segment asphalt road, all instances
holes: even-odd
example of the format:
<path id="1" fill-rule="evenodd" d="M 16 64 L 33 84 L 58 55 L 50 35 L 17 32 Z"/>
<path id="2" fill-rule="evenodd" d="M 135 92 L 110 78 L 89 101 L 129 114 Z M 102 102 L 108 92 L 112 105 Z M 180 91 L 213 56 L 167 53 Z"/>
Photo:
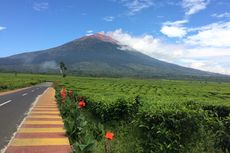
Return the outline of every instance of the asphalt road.
<path id="1" fill-rule="evenodd" d="M 16 132 L 17 128 L 20 124 L 24 118 L 31 107 L 33 102 L 35 101 L 37 97 L 43 93 L 48 87 L 52 85 L 51 83 L 44 83 L 17 92 L 4 95 L 0 96 L 0 151 L 7 145 L 13 135 L 14 132 Z"/>

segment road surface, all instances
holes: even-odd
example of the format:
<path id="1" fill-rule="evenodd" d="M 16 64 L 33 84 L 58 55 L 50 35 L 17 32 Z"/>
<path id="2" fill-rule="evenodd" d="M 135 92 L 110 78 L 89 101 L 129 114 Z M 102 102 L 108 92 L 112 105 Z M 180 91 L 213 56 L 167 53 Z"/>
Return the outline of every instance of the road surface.
<path id="1" fill-rule="evenodd" d="M 14 93 L 10 93 L 5 95 L 1 95 L 0 98 L 0 151 L 7 145 L 13 135 L 17 130 L 17 128 L 20 124 L 26 115 L 33 103 L 39 95 L 41 95 L 48 87 L 52 85 L 52 83 L 44 83 L 22 90 L 18 91 Z"/>

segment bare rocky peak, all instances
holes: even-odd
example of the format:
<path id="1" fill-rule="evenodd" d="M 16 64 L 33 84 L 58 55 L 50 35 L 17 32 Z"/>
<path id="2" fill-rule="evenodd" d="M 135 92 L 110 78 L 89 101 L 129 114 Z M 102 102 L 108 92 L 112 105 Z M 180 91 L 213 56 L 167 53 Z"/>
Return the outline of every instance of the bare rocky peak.
<path id="1" fill-rule="evenodd" d="M 95 34 L 94 34 L 82 37 L 82 38 L 79 39 L 81 40 L 85 40 L 93 38 L 96 39 L 106 42 L 109 42 L 114 44 L 118 44 L 120 43 L 111 37 L 102 33 L 97 33 Z"/>

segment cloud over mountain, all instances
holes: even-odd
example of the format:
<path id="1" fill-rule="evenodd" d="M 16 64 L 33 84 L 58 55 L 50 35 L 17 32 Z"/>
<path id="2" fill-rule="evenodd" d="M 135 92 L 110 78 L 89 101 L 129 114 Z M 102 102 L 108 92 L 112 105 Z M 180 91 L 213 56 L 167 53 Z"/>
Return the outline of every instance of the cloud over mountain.
<path id="1" fill-rule="evenodd" d="M 172 62 L 183 66 L 187 66 L 193 68 L 197 68 L 203 70 L 227 74 L 230 74 L 229 69 L 229 65 L 228 67 L 229 60 L 224 61 L 221 59 L 230 59 L 230 48 L 228 47 L 229 43 L 228 34 L 228 23 L 223 23 L 218 26 L 216 24 L 212 25 L 209 25 L 196 29 L 192 29 L 198 32 L 192 36 L 188 36 L 182 39 L 185 41 L 177 44 L 171 44 L 165 42 L 161 39 L 148 34 L 138 36 L 134 36 L 126 32 L 121 29 L 116 29 L 118 30 L 108 32 L 107 35 L 108 35 L 119 41 L 124 45 L 126 45 L 152 57 L 160 59 L 168 62 Z M 215 40 L 215 37 L 219 38 L 216 33 L 216 31 L 221 31 L 220 27 L 224 28 L 221 30 L 226 30 L 225 33 L 222 31 L 223 38 L 213 43 L 213 40 L 209 40 L 209 37 Z M 206 31 L 211 34 L 208 38 L 200 38 L 199 29 L 203 29 L 203 32 L 206 33 Z M 192 44 L 187 40 L 195 39 L 199 40 L 198 37 L 201 40 L 197 42 L 195 41 L 196 44 Z M 210 45 L 204 45 L 200 42 L 206 42 L 204 43 Z M 211 29 L 214 31 L 209 31 Z"/>

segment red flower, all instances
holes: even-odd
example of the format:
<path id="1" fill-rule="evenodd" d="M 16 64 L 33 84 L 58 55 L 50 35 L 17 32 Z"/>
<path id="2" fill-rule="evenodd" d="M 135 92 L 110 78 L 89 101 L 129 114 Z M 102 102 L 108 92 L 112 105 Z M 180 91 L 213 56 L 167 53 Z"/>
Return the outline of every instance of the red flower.
<path id="1" fill-rule="evenodd" d="M 66 99 L 67 94 L 66 93 L 66 88 L 64 86 L 60 92 L 61 97 L 62 101 L 62 103 L 64 103 Z"/>
<path id="2" fill-rule="evenodd" d="M 81 100 L 78 105 L 78 108 L 82 108 L 86 106 L 86 103 L 82 100 Z"/>
<path id="3" fill-rule="evenodd" d="M 107 131 L 105 136 L 108 140 L 112 140 L 114 136 L 114 133 L 108 132 Z"/>
<path id="4" fill-rule="evenodd" d="M 66 93 L 64 92 L 61 93 L 62 102 L 64 103 L 66 99 Z"/>
<path id="5" fill-rule="evenodd" d="M 69 94 L 72 98 L 73 95 L 73 91 L 71 90 L 69 90 Z"/>

